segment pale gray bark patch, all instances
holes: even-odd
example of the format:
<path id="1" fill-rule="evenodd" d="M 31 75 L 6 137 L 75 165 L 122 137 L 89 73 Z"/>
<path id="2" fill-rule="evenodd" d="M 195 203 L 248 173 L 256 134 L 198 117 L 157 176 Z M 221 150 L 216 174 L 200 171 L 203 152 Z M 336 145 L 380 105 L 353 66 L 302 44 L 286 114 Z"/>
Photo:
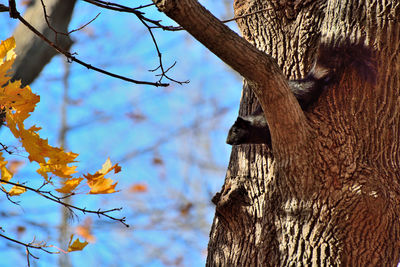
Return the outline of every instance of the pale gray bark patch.
<path id="1" fill-rule="evenodd" d="M 15 30 L 13 34 L 16 41 L 16 50 L 17 56 L 13 68 L 13 79 L 21 80 L 23 85 L 30 84 L 35 80 L 42 70 L 58 52 L 47 44 L 32 32 L 24 25 L 20 23 Z M 33 4 L 29 6 L 23 16 L 28 22 L 53 42 L 63 49 L 68 51 L 73 42 L 70 37 L 61 34 L 57 34 L 57 39 L 55 33 L 48 25 L 45 20 L 43 7 L 40 0 L 36 0 Z M 50 25 L 59 32 L 68 33 L 68 28 L 76 1 L 74 0 L 45 0 L 46 11 L 49 18 Z"/>

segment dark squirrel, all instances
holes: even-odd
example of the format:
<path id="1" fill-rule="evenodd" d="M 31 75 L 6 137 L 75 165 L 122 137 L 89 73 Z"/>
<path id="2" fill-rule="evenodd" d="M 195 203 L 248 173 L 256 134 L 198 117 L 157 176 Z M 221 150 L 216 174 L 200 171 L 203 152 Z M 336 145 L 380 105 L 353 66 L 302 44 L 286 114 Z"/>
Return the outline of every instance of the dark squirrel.
<path id="1" fill-rule="evenodd" d="M 289 80 L 288 83 L 291 90 L 303 110 L 307 110 L 309 106 L 317 101 L 322 92 L 339 80 L 343 73 L 349 68 L 353 68 L 359 76 L 367 82 L 375 83 L 376 75 L 376 66 L 372 51 L 363 45 L 346 42 L 338 47 L 326 44 L 320 44 L 314 65 L 304 79 L 296 80 Z M 239 116 L 229 131 L 227 138 L 226 143 L 231 145 L 250 144 L 266 144 L 271 148 L 271 140 L 269 128 L 260 105 L 253 114 L 246 116 Z"/>

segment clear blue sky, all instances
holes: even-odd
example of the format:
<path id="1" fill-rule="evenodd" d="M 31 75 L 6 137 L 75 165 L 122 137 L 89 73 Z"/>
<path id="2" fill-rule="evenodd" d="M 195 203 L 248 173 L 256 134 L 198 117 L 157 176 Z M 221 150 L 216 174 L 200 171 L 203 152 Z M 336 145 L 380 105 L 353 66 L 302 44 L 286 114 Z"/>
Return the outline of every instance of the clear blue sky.
<path id="1" fill-rule="evenodd" d="M 190 84 L 180 85 L 171 83 L 171 87 L 163 88 L 135 85 L 96 73 L 76 64 L 69 64 L 71 73 L 69 77 L 71 105 L 68 110 L 68 122 L 72 129 L 67 136 L 67 149 L 79 153 L 79 167 L 82 172 L 95 172 L 109 156 L 112 162 L 120 162 L 123 172 L 111 178 L 119 181 L 119 193 L 103 196 L 88 196 L 83 194 L 73 199 L 76 205 L 90 209 L 124 207 L 123 212 L 113 214 L 117 217 L 126 216 L 130 229 L 104 218 L 100 219 L 92 216 L 94 231 L 97 241 L 80 252 L 70 253 L 74 266 L 204 266 L 209 229 L 214 215 L 214 207 L 210 202 L 211 198 L 222 186 L 231 148 L 225 142 L 227 131 L 236 118 L 241 92 L 241 79 L 185 32 L 164 32 L 158 29 L 156 36 L 166 66 L 178 62 L 169 75 L 178 80 L 190 80 Z M 101 11 L 100 16 L 84 30 L 72 35 L 75 42 L 72 51 L 77 52 L 79 58 L 89 63 L 126 76 L 144 80 L 157 80 L 153 73 L 147 71 L 157 67 L 157 58 L 149 36 L 136 18 L 128 14 L 120 14 L 96 8 L 79 0 L 76 7 L 70 29 L 83 25 Z M 8 234 L 29 243 L 33 238 L 57 245 L 59 207 L 31 193 L 19 197 L 22 206 L 14 206 L 3 197 L 2 211 L 13 212 L 13 216 L 2 218 L 2 226 Z M 42 127 L 41 136 L 49 139 L 50 144 L 56 145 L 60 126 L 60 109 L 63 89 L 62 80 L 65 70 L 65 59 L 58 56 L 45 68 L 40 77 L 31 86 L 33 91 L 41 95 L 41 101 L 29 122 Z M 8 242 L 0 242 L 1 266 L 26 266 L 24 251 L 12 248 Z M 38 166 L 26 165 L 13 179 L 33 185 L 38 184 L 41 178 L 33 172 Z M 10 36 L 15 25 L 8 17 L 8 13 L 0 13 L 0 23 L 8 28 L 0 33 L 1 40 Z M 31 266 L 55 266 L 58 257 L 35 252 L 40 258 Z M 218 18 L 227 14 L 224 4 L 203 2 Z M 140 194 L 129 191 L 130 186 L 136 183 L 144 183 L 149 187 L 148 192 Z M 153 7 L 146 9 L 146 14 L 153 18 L 161 18 L 167 24 L 171 23 Z M 71 221 L 72 229 L 83 222 L 87 216 L 77 213 L 78 217 Z M 8 138 L 7 129 L 1 129 L 2 142 L 14 142 Z M 189 203 L 193 205 L 186 216 L 181 214 L 181 209 Z M 28 230 L 18 236 L 16 230 L 19 225 L 26 226 Z M 132 119 L 137 114 L 143 115 L 144 120 Z M 160 159 L 162 164 L 154 164 L 154 159 Z M 25 159 L 16 154 L 13 159 Z"/>

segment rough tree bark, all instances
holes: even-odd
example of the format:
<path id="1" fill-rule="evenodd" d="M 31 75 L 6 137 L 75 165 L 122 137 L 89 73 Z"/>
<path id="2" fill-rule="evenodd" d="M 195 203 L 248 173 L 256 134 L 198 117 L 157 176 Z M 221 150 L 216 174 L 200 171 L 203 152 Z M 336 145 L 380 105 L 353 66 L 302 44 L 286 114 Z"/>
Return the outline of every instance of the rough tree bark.
<path id="1" fill-rule="evenodd" d="M 261 10 L 265 11 L 237 20 L 243 36 L 251 45 L 233 34 L 194 0 L 153 0 L 161 11 L 176 21 L 247 80 L 249 85 L 245 87 L 239 113 L 246 114 L 256 107 L 255 95 L 262 106 L 270 128 L 273 152 L 260 145 L 244 145 L 233 148 L 224 186 L 214 199 L 216 213 L 210 236 L 207 266 L 395 266 L 400 258 L 399 230 L 400 174 L 399 170 L 400 122 L 400 4 L 395 0 L 319 0 L 315 1 L 235 0 L 234 8 L 237 16 Z M 339 83 L 323 93 L 317 103 L 305 113 L 301 110 L 289 90 L 283 74 L 291 78 L 301 78 L 311 66 L 319 42 L 325 38 L 339 42 L 343 38 L 366 45 L 376 52 L 377 80 L 376 85 L 369 84 L 352 71 L 345 72 Z M 273 64 L 272 56 L 278 64 Z"/>

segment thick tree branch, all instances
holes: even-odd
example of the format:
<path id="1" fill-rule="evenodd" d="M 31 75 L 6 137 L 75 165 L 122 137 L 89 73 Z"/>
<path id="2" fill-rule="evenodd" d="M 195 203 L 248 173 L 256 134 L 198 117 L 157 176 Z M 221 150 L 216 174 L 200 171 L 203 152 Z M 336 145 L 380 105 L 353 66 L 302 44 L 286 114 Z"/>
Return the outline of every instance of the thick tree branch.
<path id="1" fill-rule="evenodd" d="M 303 144 L 307 137 L 307 126 L 304 115 L 296 100 L 290 91 L 286 78 L 273 59 L 252 45 L 244 39 L 240 37 L 215 17 L 195 0 L 153 0 L 159 10 L 163 12 L 169 17 L 174 20 L 179 24 L 212 52 L 245 78 L 252 87 L 265 113 L 271 132 L 272 145 L 276 156 L 283 156 L 288 153 L 293 153 L 293 149 L 300 144 Z"/>

